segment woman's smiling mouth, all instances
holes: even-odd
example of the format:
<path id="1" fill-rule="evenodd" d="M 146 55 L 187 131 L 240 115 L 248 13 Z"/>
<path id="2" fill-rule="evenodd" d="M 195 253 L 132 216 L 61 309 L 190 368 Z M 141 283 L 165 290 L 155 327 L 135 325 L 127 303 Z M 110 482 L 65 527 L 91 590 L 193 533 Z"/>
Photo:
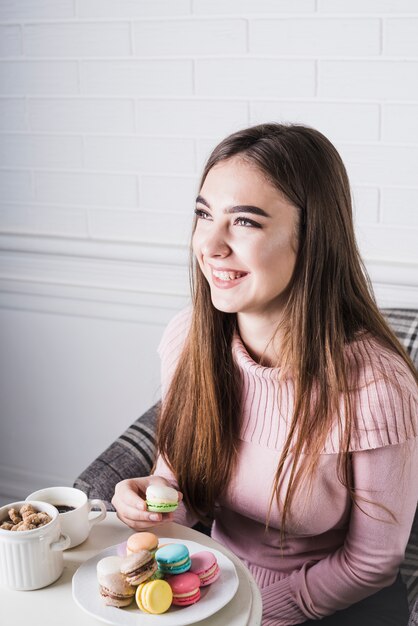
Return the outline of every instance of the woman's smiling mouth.
<path id="1" fill-rule="evenodd" d="M 243 276 L 247 274 L 240 272 L 223 271 L 213 270 L 213 274 L 214 276 L 223 280 L 234 280 Z"/>
<path id="2" fill-rule="evenodd" d="M 223 288 L 233 287 L 242 281 L 240 280 L 243 279 L 250 273 L 235 270 L 225 269 L 216 269 L 212 267 L 211 268 L 213 284 L 218 287 Z"/>

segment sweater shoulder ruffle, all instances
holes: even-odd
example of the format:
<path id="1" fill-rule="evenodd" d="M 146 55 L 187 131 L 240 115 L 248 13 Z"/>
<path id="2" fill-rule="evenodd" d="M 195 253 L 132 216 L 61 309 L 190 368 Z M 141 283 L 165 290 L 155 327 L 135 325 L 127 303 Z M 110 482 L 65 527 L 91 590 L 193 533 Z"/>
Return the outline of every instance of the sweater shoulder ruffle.
<path id="1" fill-rule="evenodd" d="M 350 452 L 365 450 L 403 443 L 418 436 L 418 388 L 411 372 L 403 359 L 373 337 L 367 335 L 347 346 L 347 358 L 349 378 L 352 389 L 350 396 L 354 418 L 349 448 Z M 324 453 L 335 453 L 339 452 L 339 430 L 336 424 L 327 440 Z M 342 400 L 341 405 L 342 420 L 344 420 L 344 404 Z"/>
<path id="2" fill-rule="evenodd" d="M 347 375 L 350 391 L 350 400 L 353 413 L 353 421 L 349 447 L 349 452 L 378 448 L 383 446 L 400 444 L 418 436 L 418 389 L 413 376 L 404 360 L 398 355 L 367 333 L 363 333 L 346 348 Z M 294 408 L 295 385 L 291 375 L 280 376 L 280 369 L 262 367 L 250 357 L 239 337 L 235 335 L 233 343 L 233 352 L 242 377 L 244 392 L 242 439 L 253 443 L 280 451 L 288 434 Z M 340 450 L 340 432 L 345 425 L 344 399 L 341 395 L 340 408 L 340 420 L 336 420 L 323 448 L 323 454 L 337 454 Z"/>

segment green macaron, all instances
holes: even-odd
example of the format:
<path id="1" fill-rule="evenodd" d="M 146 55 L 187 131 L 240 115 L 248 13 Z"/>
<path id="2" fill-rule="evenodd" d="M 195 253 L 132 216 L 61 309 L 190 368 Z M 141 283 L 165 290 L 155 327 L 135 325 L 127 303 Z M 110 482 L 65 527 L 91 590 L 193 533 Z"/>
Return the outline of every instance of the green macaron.
<path id="1" fill-rule="evenodd" d="M 146 491 L 146 502 L 148 511 L 159 513 L 167 513 L 176 510 L 178 506 L 178 492 L 174 489 L 168 486 L 159 484 L 153 484 L 148 487 Z"/>

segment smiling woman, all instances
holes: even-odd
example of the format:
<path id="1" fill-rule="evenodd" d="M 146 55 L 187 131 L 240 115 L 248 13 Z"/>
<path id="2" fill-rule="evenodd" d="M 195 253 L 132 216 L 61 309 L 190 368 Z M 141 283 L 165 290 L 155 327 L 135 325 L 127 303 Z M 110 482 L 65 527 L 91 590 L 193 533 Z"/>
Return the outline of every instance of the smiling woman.
<path id="1" fill-rule="evenodd" d="M 202 272 L 210 286 L 212 302 L 216 309 L 228 313 L 236 313 L 241 335 L 246 337 L 245 345 L 253 356 L 257 355 L 261 358 L 258 347 L 259 342 L 254 327 L 263 326 L 271 335 L 283 315 L 283 309 L 288 297 L 288 287 L 295 267 L 298 243 L 299 209 L 294 205 L 253 165 L 239 156 L 221 162 L 210 169 L 197 198 L 196 221 L 193 238 L 193 250 Z M 276 364 L 279 357 L 278 345 L 266 344 L 264 336 L 263 364 Z M 248 218 L 248 213 L 256 218 Z"/>
<path id="2" fill-rule="evenodd" d="M 192 524 L 198 520 L 212 526 L 212 536 L 236 553 L 248 566 L 260 586 L 263 600 L 263 626 L 288 626 L 320 620 L 325 625 L 407 626 L 408 614 L 406 591 L 398 573 L 418 502 L 418 405 L 417 374 L 412 362 L 378 310 L 355 242 L 349 181 L 339 154 L 322 133 L 299 125 L 265 124 L 239 131 L 219 143 L 207 161 L 199 189 L 193 234 L 193 306 L 170 322 L 161 342 L 163 402 L 158 424 L 158 459 L 152 476 L 125 480 L 117 485 L 113 502 L 121 519 L 137 530 L 162 521 L 151 519 L 143 501 L 148 484 L 158 482 L 178 488 L 181 502 L 174 516 L 177 522 Z"/>

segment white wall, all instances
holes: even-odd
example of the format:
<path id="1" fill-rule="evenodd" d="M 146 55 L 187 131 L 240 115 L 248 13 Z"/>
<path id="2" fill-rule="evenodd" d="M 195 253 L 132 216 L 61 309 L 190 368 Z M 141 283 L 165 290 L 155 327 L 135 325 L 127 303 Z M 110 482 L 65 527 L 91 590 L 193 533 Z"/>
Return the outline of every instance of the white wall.
<path id="1" fill-rule="evenodd" d="M 418 2 L 412 0 L 21 0 L 0 0 L 0 286 L 1 358 L 0 494 L 23 495 L 35 488 L 58 482 L 69 484 L 88 462 L 158 397 L 159 380 L 156 347 L 165 323 L 187 301 L 187 243 L 198 174 L 209 151 L 219 139 L 238 128 L 263 121 L 298 121 L 317 127 L 334 142 L 346 162 L 353 186 L 358 240 L 381 305 L 418 306 Z"/>

